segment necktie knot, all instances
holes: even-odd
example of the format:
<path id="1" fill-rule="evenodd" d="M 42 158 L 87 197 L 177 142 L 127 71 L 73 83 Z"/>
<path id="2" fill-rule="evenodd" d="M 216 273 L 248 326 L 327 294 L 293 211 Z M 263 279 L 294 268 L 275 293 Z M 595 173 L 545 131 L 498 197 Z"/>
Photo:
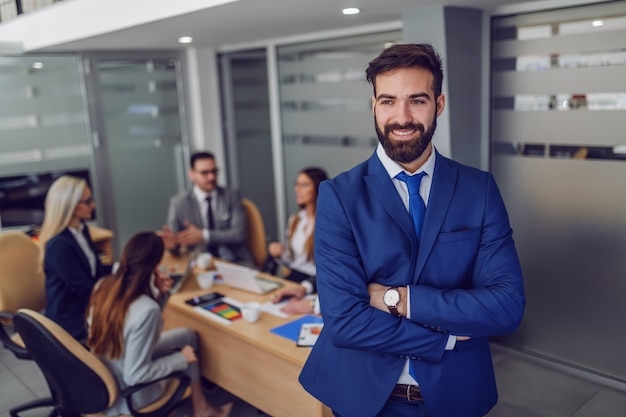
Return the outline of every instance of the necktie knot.
<path id="1" fill-rule="evenodd" d="M 421 172 L 417 174 L 413 175 L 409 175 L 404 172 L 401 172 L 394 177 L 406 183 L 410 196 L 415 196 L 413 195 L 419 194 L 419 190 L 422 178 L 427 174 L 425 172 Z"/>

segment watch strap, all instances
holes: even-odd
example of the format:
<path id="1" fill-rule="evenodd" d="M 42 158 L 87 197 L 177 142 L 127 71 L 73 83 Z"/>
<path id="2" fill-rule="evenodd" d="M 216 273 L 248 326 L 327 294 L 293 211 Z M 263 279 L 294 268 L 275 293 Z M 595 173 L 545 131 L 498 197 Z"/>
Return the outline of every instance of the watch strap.
<path id="1" fill-rule="evenodd" d="M 393 306 L 387 306 L 391 314 L 399 317 L 401 316 L 398 311 L 397 307 Z"/>

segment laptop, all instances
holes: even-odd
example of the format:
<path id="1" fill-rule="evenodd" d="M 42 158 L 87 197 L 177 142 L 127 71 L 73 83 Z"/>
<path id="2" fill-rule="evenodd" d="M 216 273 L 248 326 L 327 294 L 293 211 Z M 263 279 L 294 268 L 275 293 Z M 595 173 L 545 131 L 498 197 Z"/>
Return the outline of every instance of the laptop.
<path id="1" fill-rule="evenodd" d="M 198 256 L 202 251 L 201 249 L 195 249 L 189 256 L 186 267 L 185 271 L 181 273 L 172 273 L 170 276 L 173 282 L 170 292 L 171 294 L 177 293 L 184 284 L 193 274 L 194 269 L 196 265 Z"/>
<path id="2" fill-rule="evenodd" d="M 231 287 L 258 294 L 264 294 L 280 287 L 284 284 L 275 281 L 258 277 L 259 271 L 248 267 L 221 261 L 217 260 L 214 260 L 214 264 L 223 279 L 223 283 Z"/>

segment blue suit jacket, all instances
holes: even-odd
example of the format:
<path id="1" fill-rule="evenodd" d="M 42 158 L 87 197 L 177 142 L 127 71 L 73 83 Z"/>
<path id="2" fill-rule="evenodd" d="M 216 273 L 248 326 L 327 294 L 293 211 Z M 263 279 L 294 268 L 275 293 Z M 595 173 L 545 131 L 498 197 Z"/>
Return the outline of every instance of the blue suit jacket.
<path id="1" fill-rule="evenodd" d="M 325 326 L 300 375 L 300 381 L 306 390 L 345 417 L 375 416 L 387 400 L 402 370 L 406 358 L 415 358 L 414 365 L 430 417 L 483 416 L 497 402 L 497 393 L 487 336 L 511 332 L 520 324 L 525 303 L 521 271 L 504 205 L 492 175 L 457 163 L 438 154 L 419 247 L 412 220 L 378 157 L 374 154 L 369 160 L 320 185 L 316 217 L 315 250 L 318 289 Z M 411 319 L 399 318 L 370 306 L 367 284 L 372 281 L 391 286 L 410 286 Z M 472 337 L 469 341 L 457 341 L 455 350 L 445 351 L 448 334 Z"/>
<path id="2" fill-rule="evenodd" d="M 85 314 L 92 290 L 98 278 L 110 273 L 110 267 L 104 267 L 96 254 L 96 273 L 92 275 L 87 258 L 69 229 L 67 228 L 47 242 L 44 260 L 46 303 L 46 316 L 56 322 L 75 338 L 80 341 L 86 340 L 87 334 L 85 323 Z M 85 224 L 83 232 L 93 252 L 97 254 L 95 247 L 90 237 L 88 229 Z"/>

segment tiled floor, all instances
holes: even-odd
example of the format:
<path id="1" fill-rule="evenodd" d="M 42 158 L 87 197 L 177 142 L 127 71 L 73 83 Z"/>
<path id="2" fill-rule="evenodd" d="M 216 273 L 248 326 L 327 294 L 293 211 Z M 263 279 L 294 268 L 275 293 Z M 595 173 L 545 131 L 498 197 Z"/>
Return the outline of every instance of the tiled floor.
<path id="1" fill-rule="evenodd" d="M 492 348 L 498 383 L 500 401 L 487 417 L 626 417 L 626 384 L 605 380 L 577 371 L 540 360 L 494 344 Z M 46 383 L 40 371 L 33 362 L 18 360 L 8 351 L 0 347 L 0 417 L 10 417 L 9 409 L 30 400 L 48 395 Z M 220 405 L 230 401 L 236 402 L 231 417 L 265 417 L 262 413 L 218 387 L 206 392 L 207 396 L 213 404 Z M 38 409 L 21 414 L 25 417 L 47 417 L 49 409 Z M 193 415 L 189 410 L 180 410 L 178 415 Z M 294 409 L 294 417 L 298 415 Z"/>
<path id="2" fill-rule="evenodd" d="M 499 403 L 489 412 L 488 417 L 626 417 L 626 384 L 616 382 L 592 375 L 496 345 L 491 345 L 499 393 Z"/>

